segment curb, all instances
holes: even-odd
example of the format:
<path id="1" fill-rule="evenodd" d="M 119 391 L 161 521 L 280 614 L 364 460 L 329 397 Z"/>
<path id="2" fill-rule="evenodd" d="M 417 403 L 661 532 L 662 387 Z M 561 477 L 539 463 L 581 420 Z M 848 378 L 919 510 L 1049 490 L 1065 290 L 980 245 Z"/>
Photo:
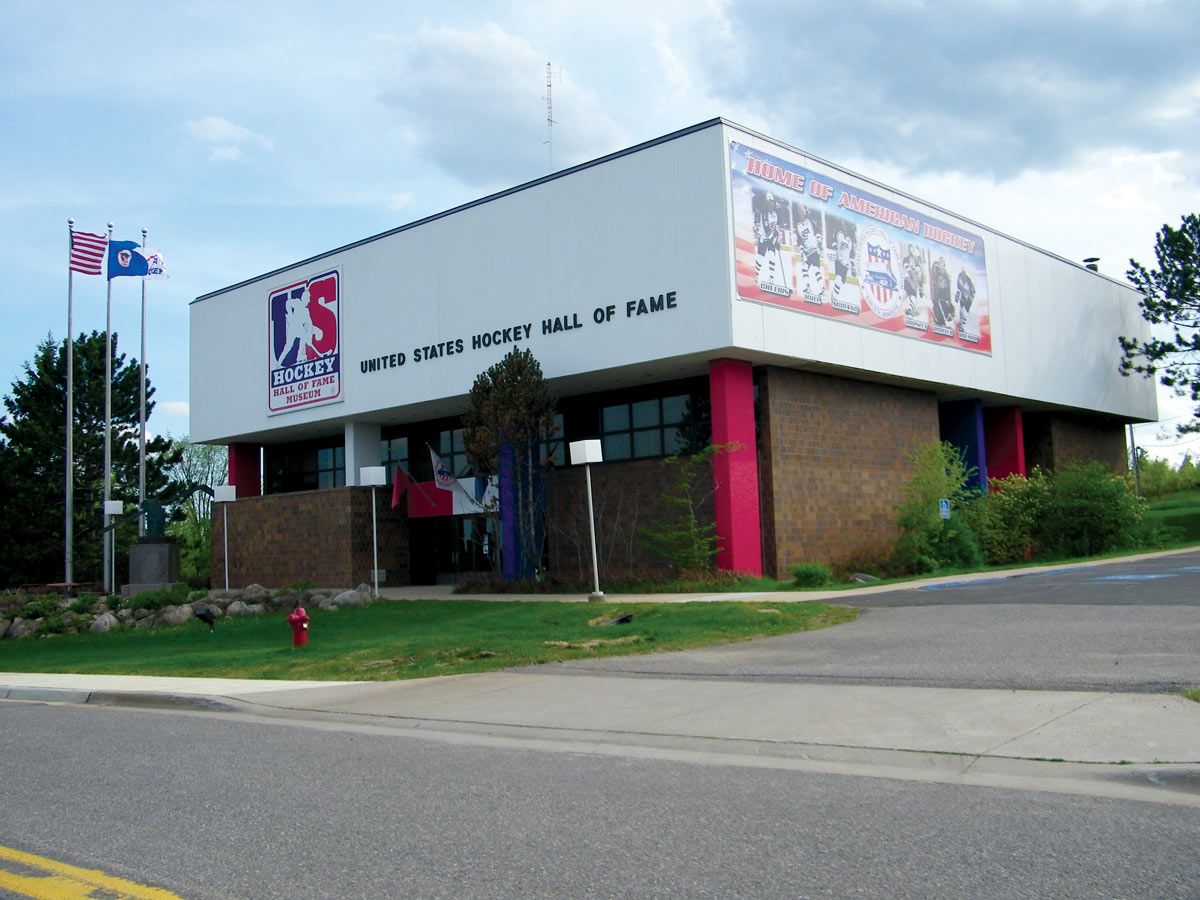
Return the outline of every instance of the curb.
<path id="1" fill-rule="evenodd" d="M 24 701 L 107 706 L 125 706 L 137 708 L 183 708 L 187 709 L 232 712 L 241 710 L 239 706 L 211 696 L 174 694 L 158 692 L 136 692 L 19 686 L 15 687 L 0 687 L 0 699 Z"/>

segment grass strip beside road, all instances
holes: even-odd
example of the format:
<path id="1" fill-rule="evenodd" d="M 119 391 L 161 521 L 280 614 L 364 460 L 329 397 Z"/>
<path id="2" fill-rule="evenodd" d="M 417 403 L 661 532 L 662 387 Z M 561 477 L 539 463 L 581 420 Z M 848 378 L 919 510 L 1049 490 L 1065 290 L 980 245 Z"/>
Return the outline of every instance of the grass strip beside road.
<path id="1" fill-rule="evenodd" d="M 854 620 L 857 609 L 814 603 L 712 603 L 676 604 L 453 601 L 417 600 L 380 603 L 337 611 L 312 610 L 308 646 L 291 648 L 291 631 L 280 614 L 219 620 L 213 633 L 197 620 L 175 627 L 0 641 L 0 671 L 316 680 L 388 680 L 448 675 L 583 658 L 676 650 L 819 628 Z M 602 624 L 625 614 L 633 616 L 629 624 Z"/>

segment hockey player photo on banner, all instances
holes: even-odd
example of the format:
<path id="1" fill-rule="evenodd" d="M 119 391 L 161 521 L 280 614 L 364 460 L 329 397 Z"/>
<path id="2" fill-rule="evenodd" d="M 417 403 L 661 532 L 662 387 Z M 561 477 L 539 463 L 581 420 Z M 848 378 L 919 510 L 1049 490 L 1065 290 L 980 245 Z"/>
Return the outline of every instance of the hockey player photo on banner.
<path id="1" fill-rule="evenodd" d="M 950 347 L 988 354 L 992 351 L 983 237 L 958 225 L 942 220 L 790 159 L 749 146 L 733 140 L 729 144 L 736 291 L 739 300 L 775 306 Z"/>
<path id="2" fill-rule="evenodd" d="M 794 248 L 797 276 L 800 294 L 807 303 L 820 305 L 824 302 L 826 290 L 826 281 L 822 258 L 822 248 L 823 218 L 821 210 L 811 208 L 801 203 L 796 203 L 793 208 L 796 225 L 796 243 Z"/>
<path id="3" fill-rule="evenodd" d="M 783 250 L 786 226 L 790 232 L 790 217 L 785 227 L 783 215 L 787 205 L 778 201 L 774 194 L 765 190 L 754 189 L 752 193 L 753 231 L 755 246 L 755 278 L 759 290 L 768 294 L 787 297 L 792 296 L 790 260 L 785 261 Z"/>
<path id="4" fill-rule="evenodd" d="M 829 290 L 829 303 L 835 309 L 857 315 L 861 310 L 861 285 L 856 253 L 857 243 L 857 225 L 849 220 L 833 215 L 826 215 L 826 257 L 832 261 L 833 274 Z"/>

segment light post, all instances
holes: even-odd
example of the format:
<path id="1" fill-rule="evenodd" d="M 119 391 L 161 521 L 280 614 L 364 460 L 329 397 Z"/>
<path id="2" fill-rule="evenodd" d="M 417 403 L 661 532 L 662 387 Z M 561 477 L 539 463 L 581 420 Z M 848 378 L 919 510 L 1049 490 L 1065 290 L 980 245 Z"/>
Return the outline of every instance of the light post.
<path id="1" fill-rule="evenodd" d="M 213 500 L 221 504 L 223 516 L 223 554 L 225 591 L 229 591 L 228 526 L 227 510 L 229 502 L 234 502 L 237 498 L 235 485 L 217 485 L 213 492 Z"/>
<path id="2" fill-rule="evenodd" d="M 383 466 L 360 467 L 360 485 L 371 487 L 372 510 L 373 566 L 374 599 L 378 599 L 379 593 L 378 542 L 377 534 L 376 487 L 386 484 L 387 469 Z"/>
<path id="3" fill-rule="evenodd" d="M 115 575 L 116 569 L 116 548 L 115 544 L 116 522 L 112 522 L 111 526 L 106 531 L 104 546 L 108 549 L 107 558 L 109 567 L 105 574 L 108 581 L 110 595 L 118 592 Z M 112 517 L 118 517 L 124 514 L 124 501 L 105 499 L 103 503 L 105 519 L 106 523 L 110 522 Z"/>
<path id="4" fill-rule="evenodd" d="M 604 601 L 604 595 L 600 590 L 598 574 L 598 564 L 590 471 L 590 464 L 602 462 L 602 446 L 599 439 L 576 441 L 569 444 L 570 457 L 572 465 L 584 464 L 585 473 L 588 509 L 588 517 L 591 545 L 594 591 L 589 596 L 589 601 Z"/>

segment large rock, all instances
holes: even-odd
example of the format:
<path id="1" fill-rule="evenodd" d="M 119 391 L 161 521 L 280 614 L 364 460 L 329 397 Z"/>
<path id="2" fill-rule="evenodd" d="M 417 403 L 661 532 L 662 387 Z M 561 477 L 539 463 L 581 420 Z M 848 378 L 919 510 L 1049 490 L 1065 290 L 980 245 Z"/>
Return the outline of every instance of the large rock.
<path id="1" fill-rule="evenodd" d="M 337 611 L 338 607 L 334 605 L 332 598 L 325 597 L 319 601 L 318 609 L 326 611 Z"/>
<path id="2" fill-rule="evenodd" d="M 265 603 L 252 603 L 245 605 L 245 614 L 250 615 L 263 615 L 267 610 Z"/>
<path id="3" fill-rule="evenodd" d="M 371 600 L 369 593 L 364 593 L 356 590 L 354 591 L 345 591 L 332 598 L 331 602 L 333 606 L 339 608 L 355 606 L 362 606 L 370 604 Z M 325 608 L 322 603 L 321 608 Z"/>
<path id="4" fill-rule="evenodd" d="M 5 633 L 5 637 L 28 637 L 37 630 L 38 619 L 24 619 L 19 616 L 11 621 L 13 622 Z"/>
<path id="5" fill-rule="evenodd" d="M 373 595 L 373 590 L 372 586 L 365 583 L 360 583 L 355 590 L 360 593 L 367 595 L 369 597 Z"/>
<path id="6" fill-rule="evenodd" d="M 113 613 L 106 611 L 96 617 L 89 626 L 89 631 L 104 633 L 120 626 L 120 621 Z"/>
<path id="7" fill-rule="evenodd" d="M 139 619 L 135 619 L 133 624 L 135 629 L 147 629 L 153 627 L 155 622 L 155 616 L 149 616 Z"/>
<path id="8" fill-rule="evenodd" d="M 99 615 L 108 611 L 108 604 L 106 600 L 102 599 L 98 599 L 91 605 L 89 610 L 92 615 Z"/>
<path id="9" fill-rule="evenodd" d="M 270 591 L 260 584 L 255 583 L 250 585 L 243 589 L 241 598 L 250 603 L 261 603 L 270 597 Z"/>
<path id="10" fill-rule="evenodd" d="M 297 605 L 302 605 L 302 601 L 300 595 L 292 591 L 285 590 L 273 596 L 267 603 L 268 608 L 288 612 L 293 611 Z"/>
<path id="11" fill-rule="evenodd" d="M 193 609 L 188 605 L 182 605 L 178 606 L 168 606 L 161 609 L 157 614 L 155 623 L 156 627 L 167 627 L 182 624 L 190 620 L 193 616 Z"/>
<path id="12" fill-rule="evenodd" d="M 133 622 L 134 618 L 134 612 L 128 609 L 118 609 L 115 614 L 118 620 L 123 624 L 129 624 Z"/>
<path id="13" fill-rule="evenodd" d="M 12 620 L 8 619 L 9 618 L 0 617 L 0 638 L 4 637 L 8 628 L 11 624 Z"/>
<path id="14" fill-rule="evenodd" d="M 147 618 L 152 618 L 154 614 L 152 610 L 144 608 L 140 608 L 133 610 L 133 617 L 135 621 L 140 621 Z"/>
<path id="15" fill-rule="evenodd" d="M 242 616 L 250 614 L 250 610 L 247 604 L 243 601 L 239 599 L 229 603 L 225 610 L 225 614 L 231 617 L 238 616 Z"/>

